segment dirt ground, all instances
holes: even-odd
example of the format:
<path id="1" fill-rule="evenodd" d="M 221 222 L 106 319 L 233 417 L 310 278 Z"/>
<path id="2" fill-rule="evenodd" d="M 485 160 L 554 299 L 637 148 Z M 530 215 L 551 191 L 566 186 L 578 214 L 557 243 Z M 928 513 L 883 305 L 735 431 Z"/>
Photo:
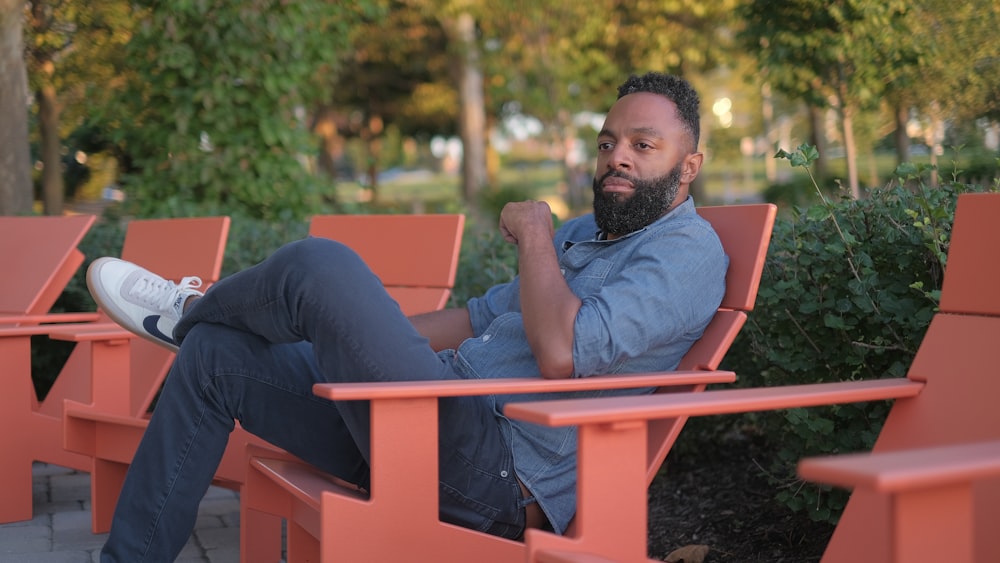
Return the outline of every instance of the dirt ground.
<path id="1" fill-rule="evenodd" d="M 709 550 L 704 563 L 749 563 L 753 562 L 792 563 L 819 561 L 833 531 L 832 524 L 813 522 L 803 513 L 793 513 L 774 500 L 775 486 L 769 484 L 763 469 L 772 453 L 760 440 L 743 436 L 735 436 L 717 444 L 684 443 L 682 448 L 675 447 L 649 491 L 649 555 L 663 561 L 673 550 L 690 545 L 707 545 Z"/>

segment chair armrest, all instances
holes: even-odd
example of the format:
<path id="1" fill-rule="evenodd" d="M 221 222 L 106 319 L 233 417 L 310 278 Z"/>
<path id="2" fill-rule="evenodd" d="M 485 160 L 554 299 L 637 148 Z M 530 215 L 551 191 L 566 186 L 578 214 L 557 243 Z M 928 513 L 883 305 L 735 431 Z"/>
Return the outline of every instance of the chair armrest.
<path id="1" fill-rule="evenodd" d="M 944 486 L 1000 476 L 1000 440 L 965 444 L 910 449 L 878 453 L 859 453 L 807 458 L 799 462 L 797 474 L 805 480 L 833 485 L 849 489 L 860 487 L 881 492 L 895 492 Z"/>
<path id="2" fill-rule="evenodd" d="M 67 325 L 61 325 L 49 333 L 50 338 L 57 340 L 62 340 L 76 342 L 119 341 L 136 339 L 137 335 L 112 322 L 100 322 L 81 326 Z"/>
<path id="3" fill-rule="evenodd" d="M 17 325 L 27 325 L 57 323 L 74 323 L 97 322 L 100 318 L 99 312 L 74 312 L 72 313 L 53 313 L 29 315 L 0 315 L 0 326 Z"/>
<path id="4" fill-rule="evenodd" d="M 0 338 L 9 337 L 19 337 L 45 335 L 53 339 L 78 342 L 106 340 L 113 341 L 133 338 L 137 336 L 113 322 L 95 322 L 44 324 L 8 327 L 0 327 Z"/>
<path id="5" fill-rule="evenodd" d="M 571 425 L 644 421 L 677 417 L 727 414 L 909 397 L 918 395 L 924 384 L 904 378 L 885 379 L 757 388 L 731 389 L 693 393 L 660 394 L 629 397 L 617 397 L 544 401 L 508 404 L 504 410 L 506 416 L 548 426 L 567 426 Z"/>
<path id="6" fill-rule="evenodd" d="M 368 400 L 468 396 L 494 394 L 513 394 L 547 392 L 558 392 L 692 385 L 701 385 L 735 382 L 736 374 L 730 371 L 699 371 L 695 370 L 625 375 L 552 380 L 539 378 L 518 378 L 459 380 L 446 380 L 358 383 L 323 383 L 314 385 L 313 391 L 318 396 L 334 400 Z"/>

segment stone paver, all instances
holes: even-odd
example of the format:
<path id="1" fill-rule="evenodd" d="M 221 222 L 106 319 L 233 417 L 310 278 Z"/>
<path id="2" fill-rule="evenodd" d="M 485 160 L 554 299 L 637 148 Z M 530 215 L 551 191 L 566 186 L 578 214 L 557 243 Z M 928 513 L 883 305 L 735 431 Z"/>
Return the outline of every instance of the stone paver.
<path id="1" fill-rule="evenodd" d="M 92 534 L 90 527 L 90 478 L 88 474 L 53 465 L 35 463 L 33 471 L 34 518 L 29 521 L 0 524 L 0 563 L 98 563 L 100 549 L 108 534 Z M 239 494 L 226 489 L 212 486 L 203 500 L 194 533 L 176 563 L 239 563 Z"/>

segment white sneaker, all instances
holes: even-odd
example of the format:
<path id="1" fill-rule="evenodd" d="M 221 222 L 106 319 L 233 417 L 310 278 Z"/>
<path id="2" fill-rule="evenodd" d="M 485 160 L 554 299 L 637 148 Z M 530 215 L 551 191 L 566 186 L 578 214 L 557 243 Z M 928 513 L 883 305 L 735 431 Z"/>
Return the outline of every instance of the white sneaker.
<path id="1" fill-rule="evenodd" d="M 202 286 L 202 280 L 197 277 L 184 277 L 179 285 L 132 263 L 118 259 L 105 257 L 95 260 L 88 269 L 86 279 L 90 292 L 101 308 L 116 322 L 128 330 L 138 335 L 176 352 L 179 347 L 173 337 L 173 331 L 183 312 L 184 305 L 188 297 L 204 295 L 196 289 Z"/>

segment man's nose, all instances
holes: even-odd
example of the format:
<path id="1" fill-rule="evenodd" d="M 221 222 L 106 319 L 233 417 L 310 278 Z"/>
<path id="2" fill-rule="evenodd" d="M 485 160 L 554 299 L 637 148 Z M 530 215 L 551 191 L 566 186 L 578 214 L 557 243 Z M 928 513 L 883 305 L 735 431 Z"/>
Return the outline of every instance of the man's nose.
<path id="1" fill-rule="evenodd" d="M 627 146 L 619 145 L 613 149 L 608 163 L 609 169 L 620 170 L 630 170 L 632 166 L 632 162 L 631 155 Z"/>

